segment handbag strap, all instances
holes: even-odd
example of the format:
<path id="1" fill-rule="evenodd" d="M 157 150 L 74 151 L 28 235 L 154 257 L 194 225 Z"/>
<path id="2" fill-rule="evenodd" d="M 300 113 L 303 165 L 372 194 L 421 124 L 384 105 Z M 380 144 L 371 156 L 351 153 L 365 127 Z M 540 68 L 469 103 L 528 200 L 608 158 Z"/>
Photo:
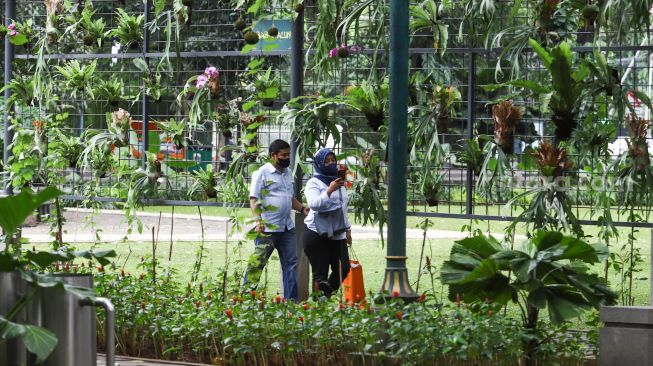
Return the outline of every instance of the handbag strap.
<path id="1" fill-rule="evenodd" d="M 353 245 L 349 245 L 349 250 L 351 254 L 350 258 L 354 260 L 359 261 L 359 260 L 353 248 Z"/>

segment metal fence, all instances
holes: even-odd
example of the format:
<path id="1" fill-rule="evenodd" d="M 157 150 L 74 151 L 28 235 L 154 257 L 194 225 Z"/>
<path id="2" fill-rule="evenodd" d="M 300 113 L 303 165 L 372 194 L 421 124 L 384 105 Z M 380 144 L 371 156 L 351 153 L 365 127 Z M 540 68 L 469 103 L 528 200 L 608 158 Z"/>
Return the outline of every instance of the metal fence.
<path id="1" fill-rule="evenodd" d="M 29 43 L 15 48 L 14 75 L 31 75 L 42 60 L 47 66 L 42 75 L 53 80 L 48 100 L 14 108 L 16 124 L 29 131 L 33 120 L 43 119 L 69 136 L 79 136 L 89 129 L 107 129 L 107 113 L 122 108 L 132 113 L 130 144 L 112 151 L 113 168 L 105 175 L 95 177 L 93 172 L 73 166 L 46 173 L 58 176 L 60 185 L 74 200 L 120 201 L 126 198 L 125 176 L 119 174 L 122 168 L 141 166 L 145 151 L 157 152 L 170 187 L 148 195 L 144 203 L 182 205 L 225 205 L 225 196 L 199 201 L 186 195 L 195 178 L 192 172 L 211 166 L 217 171 L 227 169 L 225 145 L 233 144 L 245 150 L 251 140 L 236 111 L 229 109 L 229 100 L 246 99 L 256 92 L 256 79 L 271 67 L 271 76 L 264 81 L 278 85 L 279 94 L 265 106 L 259 103 L 247 112 L 261 119 L 255 143 L 262 154 L 253 154 L 257 162 L 263 162 L 267 143 L 277 138 L 292 140 L 291 131 L 276 122 L 278 113 L 289 99 L 302 95 L 336 96 L 364 82 L 382 86 L 388 64 L 386 34 L 388 27 L 384 1 L 361 2 L 361 17 L 343 32 L 331 22 L 332 36 L 322 34 L 327 23 L 322 1 L 304 1 L 304 11 L 298 15 L 286 2 L 272 2 L 260 24 L 279 28 L 284 32 L 298 22 L 302 27 L 279 37 L 280 48 L 242 53 L 244 34 L 233 25 L 241 19 L 248 25 L 255 23 L 254 17 L 226 2 L 195 0 L 190 18 L 177 24 L 174 11 L 156 16 L 152 2 L 128 2 L 123 8 L 131 15 L 144 15 L 143 41 L 134 48 L 118 47 L 116 42 L 106 37 L 100 47 L 85 46 L 83 35 L 64 28 L 76 21 L 74 11 L 60 17 L 58 30 L 48 37 L 43 1 L 14 1 L 16 16 L 5 16 L 29 25 L 34 33 Z M 514 198 L 542 179 L 530 153 L 543 141 L 553 139 L 554 131 L 549 112 L 542 109 L 542 100 L 519 91 L 511 98 L 525 113 L 514 135 L 513 152 L 507 156 L 509 170 L 489 187 L 480 187 L 478 171 L 460 158 L 468 140 L 476 140 L 482 150 L 493 134 L 492 106 L 515 88 L 492 89 L 487 87 L 518 78 L 543 85 L 550 75 L 523 38 L 525 33 L 537 36 L 544 26 L 533 24 L 534 14 L 543 12 L 529 0 L 512 15 L 509 1 L 495 1 L 497 9 L 492 15 L 471 21 L 463 16 L 470 1 L 457 1 L 437 15 L 442 25 L 447 26 L 448 39 L 429 30 L 414 30 L 410 45 L 411 83 L 411 105 L 435 110 L 434 93 L 446 87 L 461 94 L 451 102 L 445 119 L 439 120 L 420 109 L 411 110 L 410 131 L 416 136 L 416 126 L 427 117 L 426 125 L 436 125 L 437 144 L 447 152 L 436 161 L 424 161 L 429 145 L 418 144 L 407 175 L 409 187 L 409 215 L 474 219 L 511 220 L 524 210 L 525 201 Z M 572 30 L 566 25 L 573 17 L 575 26 L 581 13 L 564 14 L 559 11 L 551 13 L 552 23 L 543 38 L 549 49 L 566 39 L 572 45 L 575 69 L 596 50 L 606 57 L 622 89 L 650 95 L 652 83 L 651 62 L 652 46 L 648 27 L 634 27 L 618 32 L 608 27 L 596 32 L 593 19 Z M 567 198 L 583 224 L 597 224 L 600 216 L 592 183 L 619 174 L 600 168 L 628 150 L 628 132 L 623 119 L 618 119 L 605 98 L 597 98 L 576 115 L 579 131 L 592 131 L 608 124 L 617 131 L 605 143 L 610 149 L 601 157 L 590 155 L 580 146 L 585 137 L 578 132 L 568 143 L 569 160 L 573 165 L 565 171 Z M 380 167 L 377 187 L 383 202 L 387 135 L 383 126 L 376 132 L 362 113 L 343 106 L 332 107 L 329 118 L 338 118 L 342 140 L 333 146 L 352 165 L 361 165 L 364 153 L 376 155 Z M 207 112 L 199 126 L 187 132 L 187 145 L 181 150 L 161 136 L 157 125 L 138 121 L 188 120 L 190 100 L 177 101 L 188 79 L 201 73 L 210 65 L 219 69 L 220 94 L 203 105 Z M 96 62 L 95 80 L 116 80 L 123 98 L 117 101 L 89 94 L 92 88 L 79 90 L 73 96 L 55 67 L 65 65 L 74 59 L 86 65 Z M 615 225 L 653 227 L 648 221 L 649 206 L 646 201 L 636 206 L 642 217 L 634 224 L 614 191 Z M 115 1 L 92 1 L 95 19 L 104 19 L 106 32 L 116 27 Z M 329 57 L 320 46 L 319 40 L 330 39 L 361 48 L 347 57 Z M 437 186 L 428 198 L 424 191 L 424 174 L 436 179 Z M 253 59 L 264 60 L 257 74 L 247 75 Z M 642 118 L 650 120 L 650 110 L 637 106 Z M 285 48 L 289 43 L 303 44 L 302 50 Z M 142 60 L 150 70 L 141 70 L 134 60 Z M 521 38 L 524 48 L 509 52 Z M 55 134 L 47 136 L 51 142 L 57 139 Z M 4 84 L 8 84 L 12 75 L 6 75 Z M 346 19 L 335 17 L 336 25 Z M 633 105 L 641 102 L 632 96 Z M 178 30 L 179 42 L 173 42 Z"/>

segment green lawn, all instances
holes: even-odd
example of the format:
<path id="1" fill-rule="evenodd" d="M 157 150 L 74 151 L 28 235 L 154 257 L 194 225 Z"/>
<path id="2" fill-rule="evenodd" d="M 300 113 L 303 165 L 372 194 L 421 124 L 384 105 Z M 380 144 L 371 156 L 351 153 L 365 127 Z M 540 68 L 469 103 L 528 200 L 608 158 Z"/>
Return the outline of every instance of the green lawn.
<path id="1" fill-rule="evenodd" d="M 227 243 L 223 241 L 205 242 L 205 256 L 202 261 L 202 275 L 208 280 L 218 274 L 228 260 L 230 271 L 243 271 L 245 261 L 252 252 L 253 245 L 250 241 L 239 244 L 236 240 Z M 375 292 L 381 287 L 385 265 L 385 251 L 378 240 L 355 240 L 354 250 L 363 265 L 366 288 Z M 160 242 L 157 249 L 157 259 L 164 265 L 171 265 L 178 270 L 182 280 L 189 281 L 200 243 L 192 242 L 173 242 L 172 261 L 168 263 L 169 242 Z M 124 266 L 126 270 L 135 274 L 142 270 L 137 268 L 142 256 L 152 256 L 152 243 L 129 242 L 127 243 L 109 243 L 98 245 L 102 249 L 114 249 L 118 252 L 117 266 Z M 635 234 L 639 239 L 635 244 L 640 250 L 644 260 L 640 267 L 640 272 L 635 274 L 633 284 L 636 304 L 648 304 L 649 298 L 650 249 L 647 229 Z M 448 256 L 453 243 L 453 239 L 433 239 L 426 242 L 424 256 L 429 256 L 433 265 L 439 269 L 442 263 Z M 407 248 L 409 277 L 416 289 L 422 240 L 407 240 Z M 267 274 L 268 293 L 274 293 L 279 291 L 280 266 L 276 254 L 272 255 Z M 434 289 L 431 284 L 431 277 L 427 272 L 421 275 L 419 292 L 433 289 L 436 294 L 441 294 L 443 289 L 436 277 L 434 281 Z M 459 220 L 437 220 L 434 228 L 454 230 L 464 224 Z M 609 280 L 613 289 L 619 290 L 621 286 L 618 274 L 611 269 Z M 490 228 L 495 232 L 501 232 L 501 223 L 491 223 Z M 603 273 L 603 263 L 594 267 L 597 272 Z M 622 242 L 626 240 L 626 231 L 624 230 Z M 89 245 L 80 245 L 80 248 L 89 248 Z M 615 248 L 620 248 L 623 243 L 619 243 Z"/>

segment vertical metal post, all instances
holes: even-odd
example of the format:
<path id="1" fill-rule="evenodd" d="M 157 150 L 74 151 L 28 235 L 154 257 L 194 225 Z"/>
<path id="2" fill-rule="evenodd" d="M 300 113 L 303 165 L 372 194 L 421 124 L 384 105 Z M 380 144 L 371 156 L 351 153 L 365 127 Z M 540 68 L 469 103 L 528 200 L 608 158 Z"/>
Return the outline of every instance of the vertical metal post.
<path id="1" fill-rule="evenodd" d="M 304 31 L 304 11 L 298 13 L 293 23 L 291 35 L 291 54 L 290 97 L 295 98 L 303 95 L 303 53 Z M 304 253 L 301 237 L 302 232 L 304 228 L 302 213 L 298 213 L 295 218 L 296 228 L 296 244 L 298 261 L 297 264 L 297 283 L 299 300 L 302 301 L 308 299 L 309 285 L 309 270 L 308 259 Z M 303 182 L 303 173 L 301 167 L 298 167 L 295 173 L 293 189 L 295 197 L 301 201 L 301 189 Z M 292 136 L 291 147 L 291 166 L 295 166 L 296 153 L 298 148 L 298 141 L 296 136 Z"/>
<path id="2" fill-rule="evenodd" d="M 409 34 L 408 30 L 409 20 L 409 2 L 404 0 L 390 0 L 390 43 L 389 66 L 390 73 L 388 150 L 389 154 L 388 189 L 388 237 L 385 276 L 381 291 L 393 296 L 398 296 L 408 301 L 414 301 L 418 296 L 410 286 L 406 264 L 406 242 L 407 176 L 407 157 L 408 88 Z"/>
<path id="3" fill-rule="evenodd" d="M 10 114 L 9 108 L 5 108 L 4 115 L 3 162 L 6 168 L 8 161 L 12 154 L 10 148 L 13 137 L 13 133 L 11 129 Z M 15 50 L 13 44 L 11 44 L 9 36 L 5 36 L 5 47 L 4 70 L 4 85 L 8 85 L 12 80 L 13 62 L 15 54 Z M 15 0 L 5 0 L 5 19 L 7 27 L 12 22 L 15 17 Z M 13 192 L 11 185 L 8 181 L 4 188 L 5 194 L 12 194 Z M 5 101 L 9 100 L 11 93 L 10 89 L 5 89 L 4 94 Z"/>
<path id="4" fill-rule="evenodd" d="M 142 152 L 143 168 L 146 168 L 147 160 L 147 153 L 149 149 L 149 139 L 148 108 L 147 110 L 148 96 L 144 91 L 142 94 Z M 144 3 L 144 10 L 143 47 L 143 57 L 146 64 L 148 64 L 148 60 L 147 53 L 149 49 L 149 41 L 150 39 L 147 27 L 150 20 L 150 0 L 146 0 Z"/>
<path id="5" fill-rule="evenodd" d="M 476 53 L 470 49 L 469 58 L 468 80 L 467 93 L 467 138 L 472 140 L 473 136 L 474 107 L 475 93 L 475 63 Z M 474 172 L 471 166 L 467 166 L 466 185 L 466 215 L 473 215 L 473 186 Z"/>

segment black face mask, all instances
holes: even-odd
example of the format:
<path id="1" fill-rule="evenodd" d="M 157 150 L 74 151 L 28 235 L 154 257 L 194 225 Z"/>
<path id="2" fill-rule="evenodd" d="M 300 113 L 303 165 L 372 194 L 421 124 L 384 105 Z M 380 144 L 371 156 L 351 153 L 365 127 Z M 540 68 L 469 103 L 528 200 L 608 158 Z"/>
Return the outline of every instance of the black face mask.
<path id="1" fill-rule="evenodd" d="M 284 168 L 288 168 L 290 165 L 290 158 L 286 158 L 288 159 L 279 159 L 278 158 L 277 163 Z"/>

